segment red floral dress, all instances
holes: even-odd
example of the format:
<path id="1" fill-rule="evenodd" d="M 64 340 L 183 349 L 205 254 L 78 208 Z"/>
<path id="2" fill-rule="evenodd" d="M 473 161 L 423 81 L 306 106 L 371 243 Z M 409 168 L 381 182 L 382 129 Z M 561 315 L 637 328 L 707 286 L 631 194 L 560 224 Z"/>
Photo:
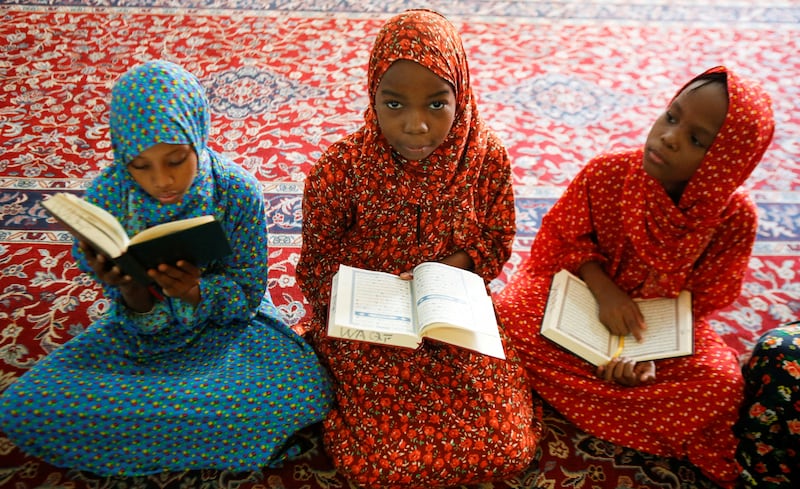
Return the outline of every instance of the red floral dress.
<path id="1" fill-rule="evenodd" d="M 338 470 L 356 484 L 366 487 L 431 487 L 455 485 L 505 477 L 522 470 L 531 462 L 541 429 L 541 409 L 534 402 L 520 360 L 506 340 L 506 361 L 445 344 L 428 341 L 416 351 L 326 337 L 325 328 L 332 276 L 341 264 L 395 273 L 405 272 L 422 262 L 440 260 L 463 249 L 474 261 L 474 271 L 488 281 L 497 275 L 508 258 L 515 229 L 514 203 L 509 161 L 502 145 L 480 120 L 469 85 L 469 76 L 462 45 L 452 25 L 436 13 L 416 10 L 402 14 L 389 21 L 378 36 L 370 61 L 369 74 L 370 105 L 362 129 L 329 147 L 305 180 L 303 246 L 297 269 L 299 283 L 312 308 L 308 336 L 333 378 L 337 402 L 324 423 L 324 443 Z M 416 61 L 452 84 L 456 97 L 456 116 L 448 138 L 431 156 L 421 161 L 407 161 L 396 155 L 381 134 L 373 108 L 376 88 L 384 72 L 397 58 Z"/>
<path id="2" fill-rule="evenodd" d="M 738 475 L 733 458 L 736 442 L 731 429 L 742 395 L 742 380 L 736 356 L 707 321 L 708 314 L 733 302 L 739 295 L 756 233 L 756 208 L 746 193 L 738 189 L 759 161 L 770 142 L 774 126 L 769 98 L 755 85 L 745 82 L 720 66 L 727 75 L 729 105 L 726 120 L 697 171 L 690 180 L 677 206 L 672 202 L 661 185 L 642 170 L 643 149 L 602 155 L 590 161 L 543 220 L 528 259 L 497 298 L 497 312 L 525 363 L 535 391 L 578 427 L 605 440 L 657 455 L 687 458 L 720 484 L 732 483 Z M 541 337 L 539 331 L 552 277 L 562 267 L 574 273 L 587 261 L 597 261 L 620 288 L 633 297 L 675 297 L 683 288 L 692 292 L 695 344 L 693 356 L 656 361 L 657 382 L 628 388 L 597 378 L 593 366 Z"/>

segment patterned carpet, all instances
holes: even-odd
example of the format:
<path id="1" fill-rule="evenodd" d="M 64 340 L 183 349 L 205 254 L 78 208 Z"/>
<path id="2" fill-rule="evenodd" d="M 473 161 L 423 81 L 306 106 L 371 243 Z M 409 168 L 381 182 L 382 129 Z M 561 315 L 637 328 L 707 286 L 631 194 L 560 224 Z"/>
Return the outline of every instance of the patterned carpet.
<path id="1" fill-rule="evenodd" d="M 305 173 L 327 146 L 359 125 L 366 98 L 365 65 L 373 37 L 388 14 L 424 5 L 446 13 L 462 32 L 482 113 L 505 141 L 513 160 L 519 226 L 513 256 L 491 288 L 498 291 L 524 258 L 542 216 L 589 157 L 611 148 L 640 144 L 655 117 L 682 81 L 718 63 L 761 80 L 773 96 L 777 122 L 775 141 L 748 184 L 760 210 L 758 240 L 743 293 L 735 304 L 715 316 L 714 326 L 742 356 L 761 332 L 800 315 L 800 100 L 800 1 L 759 2 L 757 7 L 736 0 L 674 1 L 412 1 L 365 2 L 341 0 L 71 1 L 0 2 L 0 391 L 109 307 L 89 278 L 78 273 L 70 256 L 70 237 L 48 218 L 39 202 L 54 191 L 80 192 L 96 172 L 111 160 L 107 127 L 110 84 L 132 65 L 151 58 L 171 59 L 197 74 L 207 88 L 214 112 L 212 143 L 261 179 L 271 218 L 270 290 L 277 305 L 295 325 L 307 310 L 293 278 L 300 247 L 302 181 Z M 635 452 L 584 435 L 550 409 L 546 412 L 548 432 L 534 466 L 513 480 L 481 486 L 492 487 L 712 487 L 691 465 Z M 314 428 L 301 433 L 309 448 L 300 459 L 283 470 L 244 474 L 207 471 L 119 480 L 63 471 L 21 454 L 0 433 L 0 486 L 22 489 L 37 487 L 168 487 L 341 488 L 349 485 L 335 474 L 320 451 Z"/>

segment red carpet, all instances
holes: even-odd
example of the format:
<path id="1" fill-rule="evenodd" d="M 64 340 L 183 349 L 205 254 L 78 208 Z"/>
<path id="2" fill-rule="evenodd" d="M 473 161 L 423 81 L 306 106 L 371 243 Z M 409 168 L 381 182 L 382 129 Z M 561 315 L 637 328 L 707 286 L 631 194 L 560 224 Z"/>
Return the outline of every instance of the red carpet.
<path id="1" fill-rule="evenodd" d="M 365 65 L 373 36 L 388 14 L 367 11 L 360 2 L 315 2 L 329 10 L 321 13 L 314 2 L 285 2 L 281 10 L 259 10 L 257 3 L 244 0 L 214 9 L 122 8 L 118 2 L 86 2 L 106 6 L 80 7 L 76 1 L 48 7 L 0 5 L 0 388 L 4 389 L 42 357 L 87 327 L 108 305 L 90 279 L 78 273 L 70 256 L 70 237 L 45 215 L 40 199 L 57 190 L 80 191 L 98 169 L 112 160 L 107 130 L 107 98 L 113 81 L 131 66 L 154 57 L 178 62 L 202 78 L 214 109 L 212 143 L 262 180 L 271 218 L 270 291 L 275 302 L 294 324 L 306 313 L 293 276 L 300 247 L 302 177 L 325 147 L 359 125 L 365 101 Z M 493 289 L 498 291 L 524 257 L 545 211 L 588 158 L 609 148 L 639 144 L 662 107 L 681 83 L 709 66 L 723 64 L 762 81 L 773 96 L 778 125 L 774 143 L 749 183 L 760 210 L 759 236 L 742 296 L 732 307 L 716 315 L 716 326 L 729 344 L 744 356 L 759 333 L 800 315 L 800 121 L 798 110 L 800 1 L 748 9 L 739 2 L 716 1 L 704 6 L 654 2 L 647 5 L 612 2 L 472 2 L 439 2 L 462 32 L 482 113 L 505 141 L 514 162 L 519 225 L 515 252 Z M 711 487 L 691 466 L 616 447 L 583 434 L 548 409 L 548 432 L 534 466 L 514 480 L 482 487 Z M 309 446 L 305 455 L 284 470 L 242 475 L 208 471 L 120 480 L 69 473 L 22 455 L 0 433 L 0 487 L 162 487 L 345 488 L 320 451 L 314 429 L 301 434 Z M 388 2 L 382 12 L 400 11 L 407 2 Z M 168 6 L 168 2 L 140 2 Z"/>

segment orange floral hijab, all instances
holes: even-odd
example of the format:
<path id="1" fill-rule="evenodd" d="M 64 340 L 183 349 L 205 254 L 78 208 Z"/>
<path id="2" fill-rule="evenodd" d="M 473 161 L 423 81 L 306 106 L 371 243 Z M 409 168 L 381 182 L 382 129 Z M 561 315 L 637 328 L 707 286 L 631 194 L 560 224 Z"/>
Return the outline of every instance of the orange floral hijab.
<path id="1" fill-rule="evenodd" d="M 368 76 L 369 106 L 365 113 L 365 120 L 362 158 L 368 158 L 376 171 L 395 181 L 397 190 L 411 201 L 435 195 L 441 197 L 451 196 L 460 189 L 467 188 L 472 176 L 470 169 L 480 166 L 471 163 L 483 159 L 486 154 L 487 132 L 478 112 L 470 84 L 468 63 L 460 37 L 453 25 L 440 14 L 427 10 L 409 10 L 392 18 L 383 26 L 376 39 L 369 59 Z M 422 65 L 450 84 L 454 89 L 456 101 L 456 115 L 448 137 L 429 157 L 419 161 L 409 161 L 394 152 L 380 130 L 375 109 L 376 94 L 381 78 L 393 63 L 399 60 L 410 60 Z"/>
<path id="2" fill-rule="evenodd" d="M 726 217 L 732 197 L 756 167 L 770 143 L 774 132 L 774 121 L 770 98 L 757 83 L 740 78 L 727 68 L 720 66 L 708 70 L 690 81 L 677 92 L 679 94 L 699 77 L 711 73 L 726 73 L 729 104 L 726 117 L 720 130 L 706 154 L 701 165 L 689 181 L 676 207 L 659 182 L 645 174 L 640 161 L 635 161 L 626 179 L 623 197 L 626 232 L 640 256 L 656 269 L 686 274 L 706 247 L 718 224 Z"/>

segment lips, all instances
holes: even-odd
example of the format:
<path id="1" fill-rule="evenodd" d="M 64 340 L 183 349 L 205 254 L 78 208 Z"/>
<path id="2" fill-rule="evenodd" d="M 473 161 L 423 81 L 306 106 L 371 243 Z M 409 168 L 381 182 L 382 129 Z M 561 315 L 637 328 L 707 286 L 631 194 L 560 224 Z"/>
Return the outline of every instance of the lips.
<path id="1" fill-rule="evenodd" d="M 402 150 L 398 151 L 403 155 L 403 157 L 410 161 L 418 161 L 423 159 L 427 157 L 432 151 L 431 147 L 427 146 L 402 146 Z"/>
<path id="2" fill-rule="evenodd" d="M 661 154 L 656 151 L 652 149 L 648 149 L 646 155 L 648 160 L 653 164 L 657 166 L 667 166 L 668 164 L 665 159 L 661 155 Z"/>
<path id="3" fill-rule="evenodd" d="M 427 152 L 428 151 L 428 147 L 424 146 L 420 146 L 416 147 L 406 146 L 404 151 L 410 154 L 423 154 Z"/>
<path id="4" fill-rule="evenodd" d="M 166 193 L 164 194 L 159 194 L 156 198 L 163 204 L 168 204 L 176 202 L 181 198 L 181 194 L 177 193 Z"/>

